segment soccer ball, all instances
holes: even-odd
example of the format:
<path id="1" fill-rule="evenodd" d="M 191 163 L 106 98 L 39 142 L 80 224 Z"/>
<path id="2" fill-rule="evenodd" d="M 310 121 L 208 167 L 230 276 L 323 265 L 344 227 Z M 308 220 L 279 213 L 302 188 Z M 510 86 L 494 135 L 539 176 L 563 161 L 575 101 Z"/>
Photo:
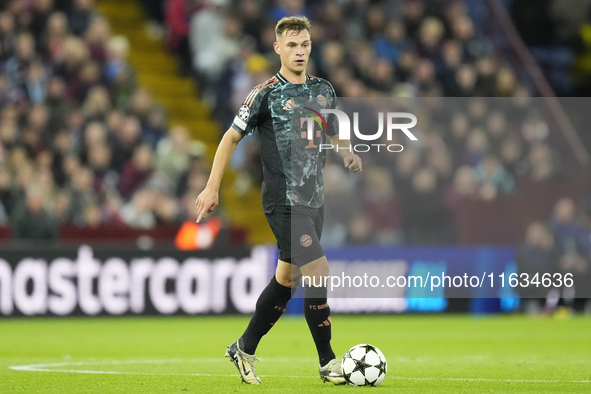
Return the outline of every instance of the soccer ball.
<path id="1" fill-rule="evenodd" d="M 367 344 L 360 344 L 353 347 L 347 351 L 342 360 L 342 371 L 345 379 L 351 386 L 379 386 L 383 381 L 387 372 L 387 362 L 385 357 L 381 351 L 375 346 Z"/>

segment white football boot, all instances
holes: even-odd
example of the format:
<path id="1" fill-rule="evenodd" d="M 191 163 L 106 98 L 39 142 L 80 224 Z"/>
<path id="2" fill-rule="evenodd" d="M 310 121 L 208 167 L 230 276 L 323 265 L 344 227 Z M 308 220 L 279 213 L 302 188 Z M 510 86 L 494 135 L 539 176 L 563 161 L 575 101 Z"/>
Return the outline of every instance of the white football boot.
<path id="1" fill-rule="evenodd" d="M 229 358 L 234 363 L 240 374 L 242 381 L 248 384 L 252 384 L 257 385 L 262 383 L 260 379 L 256 374 L 255 361 L 259 360 L 254 355 L 250 355 L 246 353 L 239 348 L 238 342 L 235 342 L 228 346 L 225 356 Z"/>
<path id="2" fill-rule="evenodd" d="M 320 378 L 325 382 L 331 382 L 336 385 L 342 385 L 346 383 L 342 373 L 341 360 L 333 359 L 327 364 L 323 367 L 319 367 Z"/>

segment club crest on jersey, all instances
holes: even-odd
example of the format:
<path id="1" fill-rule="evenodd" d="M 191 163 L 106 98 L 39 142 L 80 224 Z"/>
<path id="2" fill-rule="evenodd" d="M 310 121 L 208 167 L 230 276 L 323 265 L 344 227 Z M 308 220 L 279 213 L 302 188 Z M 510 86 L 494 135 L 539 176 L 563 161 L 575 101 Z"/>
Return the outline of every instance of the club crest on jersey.
<path id="1" fill-rule="evenodd" d="M 300 244 L 304 247 L 308 247 L 312 245 L 313 241 L 313 240 L 310 235 L 306 234 L 305 234 L 301 236 L 300 240 Z"/>
<path id="2" fill-rule="evenodd" d="M 250 112 L 250 110 L 248 106 L 246 105 L 242 105 L 239 110 L 238 115 L 241 120 L 245 121 L 248 119 Z"/>

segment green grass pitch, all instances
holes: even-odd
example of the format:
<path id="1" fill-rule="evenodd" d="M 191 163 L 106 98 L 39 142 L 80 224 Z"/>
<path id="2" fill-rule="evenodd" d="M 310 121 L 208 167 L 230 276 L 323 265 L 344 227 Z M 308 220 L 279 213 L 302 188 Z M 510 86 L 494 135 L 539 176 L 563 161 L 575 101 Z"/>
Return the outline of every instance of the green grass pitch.
<path id="1" fill-rule="evenodd" d="M 226 346 L 240 335 L 248 322 L 248 317 L 197 317 L 22 319 L 0 319 L 0 393 L 24 392 L 29 393 L 211 393 L 274 392 L 297 393 L 335 392 L 348 393 L 370 390 L 377 393 L 591 393 L 591 317 L 579 317 L 565 320 L 514 316 L 424 315 L 364 315 L 352 316 L 334 315 L 333 320 L 333 347 L 340 357 L 351 345 L 366 342 L 381 348 L 388 360 L 388 374 L 382 386 L 375 388 L 360 388 L 323 384 L 318 377 L 315 349 L 304 319 L 300 317 L 284 316 L 260 344 L 256 355 L 264 360 L 256 365 L 263 382 L 262 387 L 242 384 L 233 365 L 223 357 Z"/>

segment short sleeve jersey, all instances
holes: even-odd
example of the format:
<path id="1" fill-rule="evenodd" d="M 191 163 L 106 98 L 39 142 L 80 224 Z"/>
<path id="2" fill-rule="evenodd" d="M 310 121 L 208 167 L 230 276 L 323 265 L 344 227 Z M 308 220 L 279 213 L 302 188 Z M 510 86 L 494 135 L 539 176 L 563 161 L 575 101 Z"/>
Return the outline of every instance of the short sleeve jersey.
<path id="1" fill-rule="evenodd" d="M 334 115 L 328 116 L 320 112 L 323 108 L 334 109 L 337 105 L 337 99 L 332 85 L 324 79 L 306 75 L 306 81 L 301 84 L 290 83 L 278 73 L 266 82 L 255 87 L 246 98 L 233 121 L 232 127 L 244 135 L 251 135 L 258 129 L 261 139 L 261 158 L 263 170 L 262 200 L 264 213 L 271 213 L 276 205 L 302 205 L 317 209 L 324 204 L 323 173 L 327 148 L 319 150 L 320 144 L 327 144 L 327 135 L 335 135 L 338 131 L 338 123 Z"/>

